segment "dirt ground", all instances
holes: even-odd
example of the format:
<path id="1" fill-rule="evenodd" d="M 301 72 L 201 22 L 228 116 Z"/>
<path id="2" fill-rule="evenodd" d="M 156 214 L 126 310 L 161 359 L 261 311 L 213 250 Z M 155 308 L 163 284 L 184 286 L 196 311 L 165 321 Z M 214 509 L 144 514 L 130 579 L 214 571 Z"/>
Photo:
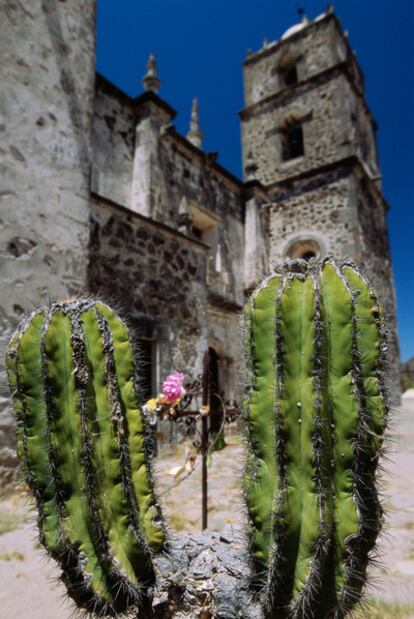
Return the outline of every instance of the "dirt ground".
<path id="1" fill-rule="evenodd" d="M 371 569 L 372 583 L 367 594 L 373 601 L 373 610 L 363 611 L 358 617 L 381 619 L 414 619 L 414 400 L 404 400 L 404 405 L 395 412 L 389 457 L 384 478 L 385 505 L 388 513 L 386 531 L 380 540 L 381 564 Z M 66 619 L 71 616 L 72 607 L 66 600 L 64 587 L 58 580 L 58 571 L 39 547 L 33 522 L 34 517 L 23 496 L 16 494 L 0 502 L 0 619 Z M 240 489 L 241 472 L 244 458 L 240 437 L 235 434 L 228 437 L 229 446 L 222 451 L 214 453 L 209 471 L 209 528 L 219 531 L 229 524 L 236 528 L 244 526 L 244 511 Z M 201 474 L 199 462 L 192 474 L 178 486 L 166 471 L 184 462 L 184 450 L 182 446 L 176 453 L 164 455 L 156 461 L 159 493 L 171 527 L 176 530 L 198 530 L 201 525 Z"/>

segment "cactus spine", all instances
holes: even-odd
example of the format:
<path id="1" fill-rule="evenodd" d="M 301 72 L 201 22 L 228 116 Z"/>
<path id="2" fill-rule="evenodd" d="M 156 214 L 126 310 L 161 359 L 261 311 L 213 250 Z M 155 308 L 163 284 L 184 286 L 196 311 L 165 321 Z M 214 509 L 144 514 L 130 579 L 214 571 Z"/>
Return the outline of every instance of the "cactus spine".
<path id="1" fill-rule="evenodd" d="M 133 606 L 140 608 L 145 616 L 149 603 L 148 589 L 155 580 L 151 552 L 162 548 L 165 535 L 159 508 L 154 498 L 150 465 L 145 446 L 145 427 L 137 396 L 135 367 L 127 329 L 113 311 L 103 303 L 81 300 L 55 304 L 48 310 L 38 310 L 20 324 L 9 345 L 7 357 L 8 374 L 17 420 L 17 449 L 24 475 L 37 503 L 40 541 L 59 564 L 69 594 L 79 606 L 100 616 L 115 616 Z"/>
<path id="2" fill-rule="evenodd" d="M 375 294 L 353 264 L 337 264 L 328 259 L 321 263 L 295 260 L 287 263 L 264 281 L 252 296 L 245 312 L 245 345 L 248 377 L 245 409 L 250 447 L 244 481 L 256 584 L 262 592 L 266 616 L 318 619 L 344 617 L 359 601 L 366 578 L 367 565 L 383 520 L 376 484 L 376 472 L 387 420 L 387 401 L 384 383 L 384 357 L 386 349 L 383 320 Z"/>

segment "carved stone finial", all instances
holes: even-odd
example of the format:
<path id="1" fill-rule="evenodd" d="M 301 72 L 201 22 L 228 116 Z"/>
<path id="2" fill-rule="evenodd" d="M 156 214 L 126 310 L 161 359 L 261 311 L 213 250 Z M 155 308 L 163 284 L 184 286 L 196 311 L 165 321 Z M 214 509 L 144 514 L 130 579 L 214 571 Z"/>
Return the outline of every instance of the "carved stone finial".
<path id="1" fill-rule="evenodd" d="M 159 90 L 160 86 L 160 80 L 157 74 L 157 66 L 155 57 L 154 53 L 151 52 L 146 66 L 148 70 L 142 81 L 145 91 L 152 91 L 157 94 Z"/>
<path id="2" fill-rule="evenodd" d="M 200 130 L 199 121 L 199 111 L 198 100 L 196 97 L 193 99 L 192 106 L 190 124 L 190 129 L 186 137 L 192 144 L 198 148 L 202 148 L 202 141 L 203 135 Z"/>
<path id="3" fill-rule="evenodd" d="M 256 178 L 256 173 L 258 169 L 258 167 L 255 162 L 254 159 L 253 155 L 251 151 L 250 150 L 247 154 L 246 158 L 245 175 L 245 180 L 248 181 L 255 180 Z"/>

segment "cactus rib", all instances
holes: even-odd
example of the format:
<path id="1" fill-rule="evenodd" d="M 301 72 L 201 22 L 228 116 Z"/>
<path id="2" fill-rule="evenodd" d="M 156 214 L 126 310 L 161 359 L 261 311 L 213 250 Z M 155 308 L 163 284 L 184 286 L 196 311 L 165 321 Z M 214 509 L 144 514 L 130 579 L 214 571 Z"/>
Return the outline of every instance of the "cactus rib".
<path id="1" fill-rule="evenodd" d="M 319 434 L 318 409 L 315 405 L 317 396 L 314 366 L 315 362 L 313 345 L 316 337 L 315 313 L 315 285 L 312 277 L 304 277 L 298 274 L 288 274 L 276 300 L 277 312 L 277 333 L 275 345 L 278 380 L 277 403 L 275 422 L 280 447 L 277 453 L 280 468 L 281 490 L 275 498 L 274 533 L 275 551 L 270 563 L 268 590 L 270 606 L 286 611 L 292 599 L 299 614 L 312 607 L 312 602 L 318 595 L 320 584 L 319 572 L 323 563 L 323 551 L 327 542 L 324 496 L 320 488 L 323 478 L 316 449 L 322 440 Z"/>
<path id="2" fill-rule="evenodd" d="M 17 452 L 25 479 L 35 499 L 38 512 L 38 520 L 39 536 L 41 543 L 48 546 L 52 555 L 57 559 L 62 551 L 57 532 L 57 507 L 55 499 L 56 490 L 49 474 L 49 468 L 45 404 L 41 378 L 41 360 L 39 355 L 41 330 L 47 311 L 40 309 L 31 314 L 27 320 L 22 321 L 9 344 L 6 362 L 10 389 L 12 394 L 16 416 L 17 436 Z"/>
<path id="3" fill-rule="evenodd" d="M 275 405 L 276 379 L 273 375 L 273 343 L 275 327 L 275 305 L 272 298 L 279 288 L 279 280 L 275 277 L 269 285 L 269 293 L 250 299 L 245 316 L 245 342 L 249 352 L 246 359 L 248 388 L 244 408 L 247 421 L 246 425 L 251 451 L 248 456 L 244 478 L 244 490 L 249 512 L 249 524 L 251 532 L 249 536 L 256 577 L 255 587 L 265 580 L 271 536 L 271 504 L 267 498 L 272 497 L 278 479 L 274 454 L 276 447 L 276 436 L 273 423 L 273 410 Z"/>

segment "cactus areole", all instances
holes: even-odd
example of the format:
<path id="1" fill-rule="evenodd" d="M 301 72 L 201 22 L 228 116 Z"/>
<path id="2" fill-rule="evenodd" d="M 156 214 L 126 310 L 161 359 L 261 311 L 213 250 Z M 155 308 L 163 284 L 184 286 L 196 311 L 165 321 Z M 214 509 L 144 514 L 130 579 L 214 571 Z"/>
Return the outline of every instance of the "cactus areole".
<path id="1" fill-rule="evenodd" d="M 247 392 L 245 406 L 249 443 L 249 451 L 244 480 L 244 489 L 249 515 L 250 544 L 255 571 L 253 583 L 261 591 L 267 617 L 343 618 L 359 601 L 366 578 L 367 565 L 383 520 L 383 514 L 377 491 L 376 471 L 387 419 L 387 401 L 384 383 L 386 346 L 383 320 L 376 295 L 354 266 L 327 259 L 323 262 L 297 260 L 288 262 L 264 281 L 251 297 L 245 313 L 245 345 L 247 365 Z"/>
<path id="2" fill-rule="evenodd" d="M 21 323 L 9 345 L 7 357 L 8 374 L 17 418 L 17 449 L 24 475 L 37 504 L 40 540 L 52 557 L 58 561 L 69 594 L 79 606 L 92 613 L 113 616 L 128 609 L 132 605 L 145 608 L 148 588 L 155 582 L 151 553 L 162 548 L 164 536 L 159 510 L 153 495 L 151 473 L 146 450 L 145 428 L 137 397 L 135 368 L 127 329 L 112 310 L 103 303 L 83 300 L 55 304 L 48 310 L 38 310 Z"/>
<path id="3" fill-rule="evenodd" d="M 377 297 L 355 266 L 327 259 L 322 262 L 289 261 L 264 280 L 248 302 L 243 320 L 247 376 L 244 412 L 249 441 L 243 486 L 247 507 L 251 578 L 244 549 L 240 545 L 224 550 L 213 535 L 203 537 L 204 551 L 219 561 L 209 576 L 214 584 L 199 588 L 189 574 L 202 547 L 196 538 L 185 547 L 201 549 L 183 559 L 184 545 L 165 544 L 165 528 L 154 494 L 145 422 L 139 404 L 136 369 L 128 332 L 123 322 L 106 304 L 88 299 L 68 301 L 35 311 L 21 323 L 10 341 L 7 356 L 8 375 L 17 421 L 17 448 L 23 474 L 36 502 L 41 543 L 60 566 L 67 591 L 79 607 L 96 616 L 117 616 L 135 610 L 140 618 L 233 617 L 255 619 L 342 619 L 361 598 L 368 565 L 383 518 L 376 478 L 388 412 L 385 384 L 385 328 Z M 160 592 L 158 607 L 152 596 L 156 590 Z"/>

